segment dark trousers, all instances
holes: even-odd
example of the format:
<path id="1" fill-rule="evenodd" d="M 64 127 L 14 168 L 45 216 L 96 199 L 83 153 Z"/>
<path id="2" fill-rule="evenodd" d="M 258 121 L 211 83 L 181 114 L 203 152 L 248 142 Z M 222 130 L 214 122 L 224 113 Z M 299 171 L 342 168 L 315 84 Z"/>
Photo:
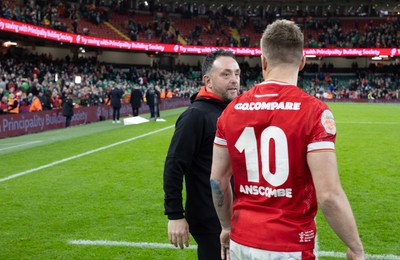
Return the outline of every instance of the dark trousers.
<path id="1" fill-rule="evenodd" d="M 113 118 L 114 122 L 115 120 L 119 120 L 120 118 L 120 107 L 113 107 Z"/>
<path id="2" fill-rule="evenodd" d="M 151 118 L 155 118 L 155 117 L 159 118 L 160 116 L 159 106 L 158 105 L 154 105 L 150 106 L 149 104 L 149 107 Z"/>
<path id="3" fill-rule="evenodd" d="M 69 127 L 71 122 L 72 116 L 66 116 L 65 115 L 66 119 L 65 127 Z"/>
<path id="4" fill-rule="evenodd" d="M 192 234 L 193 238 L 194 238 L 198 245 L 197 251 L 198 257 L 199 260 L 220 260 L 221 258 L 221 253 L 220 236 L 219 232 L 214 234 Z"/>
<path id="5" fill-rule="evenodd" d="M 138 116 L 139 112 L 139 108 L 133 105 L 132 106 L 132 110 L 133 116 Z"/>
<path id="6" fill-rule="evenodd" d="M 154 105 L 149 105 L 149 107 L 151 118 L 154 118 L 155 116 L 155 109 Z"/>

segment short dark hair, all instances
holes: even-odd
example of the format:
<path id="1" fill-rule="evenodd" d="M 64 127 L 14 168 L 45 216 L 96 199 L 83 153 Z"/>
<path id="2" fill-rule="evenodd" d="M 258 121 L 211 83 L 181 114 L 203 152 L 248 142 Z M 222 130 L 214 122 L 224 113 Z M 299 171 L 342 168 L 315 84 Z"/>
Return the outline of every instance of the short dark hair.
<path id="1" fill-rule="evenodd" d="M 218 49 L 209 53 L 205 58 L 202 65 L 202 74 L 203 76 L 210 73 L 212 66 L 215 60 L 219 57 L 223 56 L 227 57 L 231 57 L 234 59 L 236 59 L 234 53 L 231 51 L 226 50 L 222 49 Z"/>
<path id="2" fill-rule="evenodd" d="M 271 24 L 267 26 L 262 36 L 260 44 L 262 53 L 264 57 L 266 57 L 270 64 L 283 63 L 300 63 L 303 56 L 304 38 L 303 34 L 298 26 L 292 21 L 281 19 L 283 20 L 277 20 Z"/>

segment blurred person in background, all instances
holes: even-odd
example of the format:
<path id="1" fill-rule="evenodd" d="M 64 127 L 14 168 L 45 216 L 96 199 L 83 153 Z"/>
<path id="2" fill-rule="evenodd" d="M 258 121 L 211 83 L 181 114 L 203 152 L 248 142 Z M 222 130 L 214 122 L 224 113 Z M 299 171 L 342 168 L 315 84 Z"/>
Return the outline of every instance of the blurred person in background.
<path id="1" fill-rule="evenodd" d="M 212 52 L 205 57 L 202 68 L 204 86 L 195 94 L 191 98 L 192 103 L 187 110 L 182 113 L 178 119 L 165 162 L 164 171 L 164 203 L 165 213 L 168 217 L 168 239 L 172 244 L 181 248 L 189 245 L 189 232 L 198 244 L 197 253 L 200 260 L 220 259 L 219 237 L 221 230 L 220 224 L 213 205 L 210 184 L 210 178 L 213 142 L 215 135 L 217 119 L 230 101 L 238 95 L 240 84 L 240 68 L 232 52 L 221 49 Z M 186 200 L 182 199 L 183 182 L 186 186 Z M 187 201 L 184 209 L 182 201 Z"/>
<path id="2" fill-rule="evenodd" d="M 0 88 L 1 92 L 5 91 L 6 89 L 6 84 L 5 77 L 4 76 L 0 78 Z"/>
<path id="3" fill-rule="evenodd" d="M 154 98 L 154 110 L 155 118 L 159 118 L 160 116 L 160 112 L 161 96 L 161 90 L 159 86 L 157 84 L 155 87 L 156 92 L 156 96 Z"/>
<path id="4" fill-rule="evenodd" d="M 0 101 L 2 99 L 5 94 L 6 91 L 4 91 L 6 90 L 0 87 Z"/>
<path id="5" fill-rule="evenodd" d="M 120 84 L 115 84 L 108 96 L 109 100 L 110 103 L 113 109 L 113 123 L 120 123 L 120 117 L 121 101 L 124 91 L 120 88 Z"/>
<path id="6" fill-rule="evenodd" d="M 52 92 L 51 99 L 53 104 L 53 108 L 61 108 L 62 106 L 62 101 L 61 96 L 58 92 L 58 91 L 54 89 Z"/>
<path id="7" fill-rule="evenodd" d="M 153 84 L 149 84 L 148 91 L 147 89 L 145 96 L 146 98 L 146 102 L 149 107 L 150 113 L 150 118 L 152 119 L 157 118 L 160 116 L 159 111 L 160 92 L 157 88 L 155 88 Z"/>
<path id="8" fill-rule="evenodd" d="M 34 96 L 31 104 L 29 110 L 29 112 L 40 111 L 44 110 L 42 109 L 42 105 L 40 99 L 36 96 Z"/>
<path id="9" fill-rule="evenodd" d="M 15 94 L 11 93 L 9 94 L 8 111 L 8 112 L 12 114 L 18 114 L 19 112 L 19 103 L 16 97 L 15 98 Z"/>
<path id="10" fill-rule="evenodd" d="M 72 98 L 73 98 L 72 94 L 67 91 L 65 98 L 64 98 L 62 107 L 63 109 L 63 114 L 66 118 L 65 128 L 66 127 L 70 127 L 71 121 L 74 114 L 74 109 L 75 103 L 74 103 Z"/>
<path id="11" fill-rule="evenodd" d="M 1 98 L 0 105 L 0 114 L 8 114 L 8 100 L 6 96 L 4 96 Z"/>
<path id="12" fill-rule="evenodd" d="M 54 105 L 51 97 L 51 92 L 49 90 L 45 90 L 43 97 L 43 102 L 42 104 L 43 110 L 52 110 Z"/>
<path id="13" fill-rule="evenodd" d="M 134 85 L 131 90 L 131 93 L 129 103 L 130 103 L 132 108 L 132 112 L 134 117 L 139 115 L 139 109 L 143 100 L 143 96 L 142 91 L 141 91 L 139 86 L 138 85 Z"/>

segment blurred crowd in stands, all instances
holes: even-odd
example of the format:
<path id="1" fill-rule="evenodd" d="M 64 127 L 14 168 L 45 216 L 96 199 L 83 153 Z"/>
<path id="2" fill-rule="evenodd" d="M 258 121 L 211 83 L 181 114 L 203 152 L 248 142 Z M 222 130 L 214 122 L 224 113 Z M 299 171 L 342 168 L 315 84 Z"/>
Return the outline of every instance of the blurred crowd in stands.
<path id="1" fill-rule="evenodd" d="M 15 56 L 7 54 L 0 56 L 0 113 L 16 112 L 8 107 L 17 99 L 19 107 L 18 113 L 34 111 L 32 105 L 37 97 L 42 105 L 41 110 L 48 110 L 62 107 L 62 100 L 71 93 L 77 106 L 93 106 L 101 104 L 107 104 L 108 93 L 115 84 L 119 84 L 124 91 L 124 101 L 128 103 L 132 87 L 139 87 L 144 95 L 150 85 L 159 87 L 162 91 L 161 98 L 189 97 L 196 93 L 202 85 L 201 68 L 197 66 L 193 67 L 178 63 L 174 68 L 166 69 L 158 68 L 157 63 L 152 67 L 98 63 L 94 58 L 81 58 L 73 59 L 68 56 L 64 59 L 54 59 L 49 55 L 32 55 Z M 320 70 L 314 74 L 315 64 L 308 64 L 299 77 L 299 86 L 303 87 L 305 91 L 319 98 L 328 99 L 358 99 L 362 98 L 375 99 L 399 99 L 399 65 L 395 65 L 391 68 L 382 65 L 379 69 L 372 65 L 368 70 L 354 70 L 355 74 L 336 74 Z M 261 81 L 261 67 L 251 67 L 246 63 L 241 63 L 241 91 L 245 91 Z M 390 70 L 397 71 L 390 74 Z M 378 71 L 385 73 L 376 73 Z"/>
<path id="2" fill-rule="evenodd" d="M 36 0 L 19 2 L 0 0 L 1 6 L 0 17 L 72 33 L 91 34 L 89 29 L 81 26 L 85 20 L 96 26 L 106 21 L 118 25 L 122 16 L 122 30 L 134 41 L 140 40 L 167 43 L 198 45 L 257 47 L 260 34 L 267 24 L 278 18 L 287 18 L 295 20 L 304 30 L 307 47 L 355 47 L 400 48 L 400 28 L 396 17 L 379 18 L 379 13 L 370 8 L 367 13 L 363 12 L 363 19 L 353 18 L 360 13 L 343 13 L 336 10 L 296 9 L 265 6 L 261 9 L 246 9 L 241 6 L 208 4 L 157 3 L 159 1 L 138 2 L 138 6 L 131 8 L 126 0 L 98 1 L 78 1 Z M 125 92 L 125 100 L 129 100 L 130 89 L 138 85 L 144 94 L 150 84 L 162 88 L 162 97 L 169 98 L 178 97 L 189 97 L 196 92 L 202 84 L 200 66 L 193 67 L 178 63 L 174 68 L 164 69 L 158 68 L 156 63 L 154 67 L 122 65 L 99 63 L 93 58 L 77 58 L 53 59 L 50 55 L 26 55 L 18 57 L 6 54 L 0 57 L 0 113 L 16 112 L 8 106 L 13 101 L 18 101 L 19 113 L 37 110 L 35 103 L 40 100 L 42 110 L 61 108 L 63 98 L 71 93 L 79 106 L 91 106 L 106 103 L 109 90 L 118 83 Z M 299 78 L 299 85 L 307 92 L 319 98 L 330 99 L 399 99 L 399 64 L 377 65 L 372 64 L 366 69 L 358 68 L 356 62 L 346 75 L 332 64 L 317 65 L 309 62 Z M 241 91 L 245 91 L 261 80 L 261 68 L 241 63 Z M 178 19 L 189 19 L 182 22 Z"/>
<path id="3" fill-rule="evenodd" d="M 376 75 L 372 74 L 365 74 L 361 73 L 358 77 L 353 77 L 335 76 L 328 73 L 319 73 L 313 77 L 306 77 L 302 79 L 304 90 L 315 97 L 326 100 L 339 100 L 343 99 L 350 100 L 368 99 L 371 103 L 375 100 L 384 100 L 388 101 L 393 100 L 398 100 L 399 98 L 400 91 L 398 79 L 388 74 L 380 74 Z"/>
<path id="4" fill-rule="evenodd" d="M 380 99 L 390 100 L 395 99 L 399 99 L 400 83 L 400 63 L 391 63 L 387 64 L 381 63 L 370 63 L 367 68 L 359 68 L 355 61 L 350 68 L 337 68 L 331 63 L 324 63 L 320 66 L 315 63 L 308 63 L 303 71 L 299 85 L 303 87 L 305 91 L 319 98 L 330 99 L 367 99 L 371 100 Z"/>
<path id="5" fill-rule="evenodd" d="M 6 55 L 0 57 L 0 97 L 2 101 L 0 105 L 2 113 L 7 113 L 7 106 L 12 100 L 17 99 L 19 104 L 19 112 L 28 112 L 35 96 L 42 100 L 43 110 L 47 110 L 55 108 L 61 108 L 63 100 L 68 94 L 72 94 L 78 106 L 91 106 L 101 104 L 107 104 L 108 93 L 116 83 L 125 91 L 124 100 L 129 101 L 130 90 L 135 86 L 139 86 L 144 94 L 149 85 L 158 86 L 162 89 L 162 96 L 171 98 L 177 96 L 188 97 L 195 93 L 201 85 L 201 69 L 182 65 L 178 65 L 171 71 L 156 68 L 127 66 L 121 67 L 111 64 L 99 64 L 93 59 L 80 58 L 72 60 L 69 56 L 61 60 L 53 60 L 50 55 L 26 55 L 22 57 L 14 57 Z"/>
<path id="6" fill-rule="evenodd" d="M 88 21 L 92 24 L 99 25 L 107 21 L 122 32 L 125 36 L 133 41 L 149 41 L 175 44 L 225 46 L 258 47 L 259 35 L 265 29 L 266 25 L 279 18 L 292 19 L 302 27 L 306 40 L 306 47 L 361 47 L 388 48 L 400 46 L 399 23 L 396 16 L 382 16 L 382 12 L 375 10 L 373 5 L 366 4 L 356 10 L 351 11 L 338 8 L 334 9 L 330 7 L 309 9 L 308 6 L 281 6 L 259 5 L 246 8 L 242 5 L 189 3 L 148 1 L 147 6 L 143 1 L 133 2 L 138 6 L 129 6 L 130 2 L 125 0 L 95 1 L 84 0 L 80 1 L 38 0 L 26 1 L 22 4 L 16 1 L 1 0 L 2 7 L 0 11 L 0 17 L 74 33 L 91 34 L 96 27 L 82 27 L 82 21 Z"/>
<path id="7" fill-rule="evenodd" d="M 360 21 L 356 20 L 351 21 L 351 24 L 344 26 L 344 22 L 337 18 L 329 18 L 324 21 L 319 21 L 309 17 L 306 23 L 308 43 L 307 41 L 307 47 L 316 48 L 332 47 L 349 48 L 398 48 L 400 45 L 400 36 L 398 33 L 400 30 L 400 26 L 397 19 L 382 21 L 378 23 L 371 20 L 364 20 L 363 24 Z"/>

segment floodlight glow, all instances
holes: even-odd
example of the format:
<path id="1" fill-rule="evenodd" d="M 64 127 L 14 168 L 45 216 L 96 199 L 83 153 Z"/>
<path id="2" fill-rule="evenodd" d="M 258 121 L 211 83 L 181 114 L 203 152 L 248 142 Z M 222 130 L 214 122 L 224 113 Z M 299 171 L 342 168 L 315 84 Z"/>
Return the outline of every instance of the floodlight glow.
<path id="1" fill-rule="evenodd" d="M 80 84 L 81 82 L 81 76 L 76 76 L 75 79 L 75 84 Z"/>
<path id="2" fill-rule="evenodd" d="M 3 43 L 4 48 L 5 47 L 8 47 L 12 45 L 13 46 L 17 46 L 17 43 L 15 42 L 7 41 Z"/>

